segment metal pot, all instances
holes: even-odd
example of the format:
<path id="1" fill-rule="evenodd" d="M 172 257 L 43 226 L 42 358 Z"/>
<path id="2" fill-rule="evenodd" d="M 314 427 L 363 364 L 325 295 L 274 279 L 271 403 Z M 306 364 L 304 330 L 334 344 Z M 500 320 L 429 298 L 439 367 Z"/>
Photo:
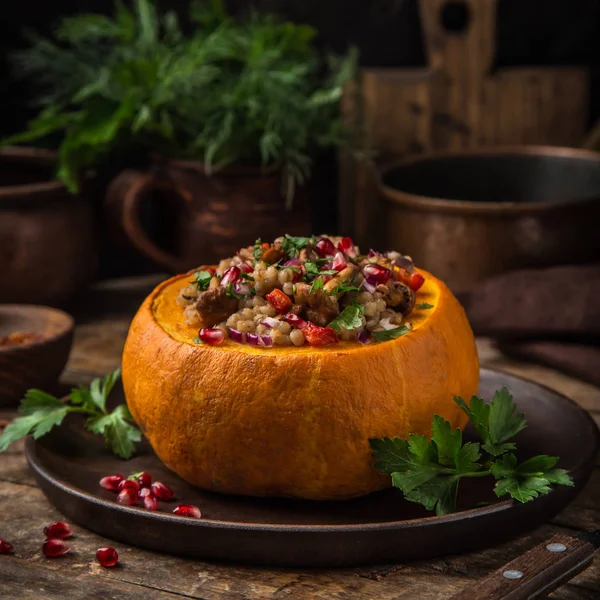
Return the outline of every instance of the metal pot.
<path id="1" fill-rule="evenodd" d="M 486 277 L 517 268 L 588 262 L 600 259 L 600 153 L 576 149 L 537 146 L 514 146 L 429 154 L 408 158 L 378 170 L 378 189 L 383 199 L 386 246 L 411 255 L 416 262 L 446 281 L 454 291 L 463 291 Z"/>

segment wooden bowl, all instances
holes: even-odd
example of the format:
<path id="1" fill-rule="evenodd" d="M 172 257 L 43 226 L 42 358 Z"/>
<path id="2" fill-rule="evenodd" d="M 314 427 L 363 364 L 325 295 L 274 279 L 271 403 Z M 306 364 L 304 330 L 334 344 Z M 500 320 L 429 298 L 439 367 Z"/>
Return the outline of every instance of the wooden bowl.
<path id="1" fill-rule="evenodd" d="M 0 405 L 6 406 L 12 404 L 16 405 L 29 388 L 39 388 L 44 389 L 57 381 L 68 359 L 73 338 L 74 320 L 71 316 L 60 310 L 44 306 L 11 304 L 0 304 L 0 337 L 4 337 L 16 332 L 28 332 L 42 336 L 41 341 L 16 345 L 0 346 Z"/>

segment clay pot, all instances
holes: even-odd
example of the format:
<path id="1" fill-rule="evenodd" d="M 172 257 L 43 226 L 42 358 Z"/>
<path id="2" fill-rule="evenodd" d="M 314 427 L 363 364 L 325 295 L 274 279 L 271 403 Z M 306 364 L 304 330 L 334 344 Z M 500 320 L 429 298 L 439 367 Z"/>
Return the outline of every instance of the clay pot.
<path id="1" fill-rule="evenodd" d="M 284 233 L 292 235 L 307 235 L 310 229 L 306 197 L 303 188 L 297 188 L 292 210 L 287 210 L 281 190 L 281 171 L 275 167 L 267 170 L 234 165 L 207 176 L 202 163 L 194 161 L 173 160 L 167 161 L 157 160 L 147 171 L 125 170 L 109 186 L 106 204 L 109 218 L 123 236 L 142 254 L 149 258 L 158 266 L 174 273 L 184 272 L 201 264 L 210 264 L 235 253 L 239 248 L 253 244 L 257 238 L 271 240 Z M 158 227 L 163 241 L 155 240 L 145 229 L 140 215 L 143 203 L 153 193 L 167 199 L 168 210 Z"/>
<path id="2" fill-rule="evenodd" d="M 576 149 L 539 146 L 516 146 L 442 152 L 408 158 L 381 169 L 378 177 L 379 192 L 384 201 L 386 246 L 411 255 L 418 264 L 439 276 L 456 292 L 466 291 L 485 278 L 514 269 L 596 261 L 600 259 L 600 237 L 597 230 L 600 217 L 600 153 Z"/>
<path id="3" fill-rule="evenodd" d="M 0 303 L 28 303 L 52 305 L 63 305 L 91 281 L 97 268 L 91 205 L 83 198 L 69 193 L 63 183 L 55 179 L 55 154 L 48 151 L 25 148 L 0 148 Z"/>

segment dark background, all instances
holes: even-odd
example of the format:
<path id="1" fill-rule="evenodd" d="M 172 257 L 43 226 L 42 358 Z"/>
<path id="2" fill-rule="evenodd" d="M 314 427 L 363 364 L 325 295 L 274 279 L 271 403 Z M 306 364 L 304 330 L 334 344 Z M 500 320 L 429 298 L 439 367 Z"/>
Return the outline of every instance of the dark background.
<path id="1" fill-rule="evenodd" d="M 252 6 L 280 13 L 288 18 L 315 26 L 320 32 L 319 43 L 325 50 L 342 52 L 351 44 L 357 46 L 361 53 L 361 63 L 366 66 L 425 66 L 425 58 L 416 0 L 257 0 L 253 2 L 232 0 L 227 4 L 236 11 L 245 10 Z M 514 65 L 546 65 L 566 64 L 587 65 L 591 70 L 590 125 L 600 116 L 600 0 L 499 0 L 496 39 L 496 68 Z M 11 76 L 8 56 L 11 51 L 24 45 L 22 33 L 27 28 L 48 34 L 59 17 L 77 12 L 112 12 L 113 0 L 19 0 L 3 6 L 0 31 L 0 137 L 21 130 L 35 113 L 28 104 L 27 85 Z M 312 187 L 316 190 L 311 196 L 313 231 L 335 231 L 337 227 L 336 198 L 336 165 L 334 152 L 318 158 Z M 105 248 L 101 256 L 101 276 L 153 271 L 152 265 L 137 257 L 120 253 L 113 248 Z M 184 20 L 188 4 L 187 0 L 163 0 L 158 6 L 177 10 Z"/>

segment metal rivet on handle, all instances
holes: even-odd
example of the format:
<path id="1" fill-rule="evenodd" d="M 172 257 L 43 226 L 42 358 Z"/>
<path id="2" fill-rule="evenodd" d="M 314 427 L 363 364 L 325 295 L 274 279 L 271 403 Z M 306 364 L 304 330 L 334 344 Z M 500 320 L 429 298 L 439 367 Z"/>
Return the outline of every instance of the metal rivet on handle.
<path id="1" fill-rule="evenodd" d="M 524 575 L 524 573 L 520 571 L 516 570 L 508 570 L 502 573 L 505 578 L 513 580 L 522 578 Z"/>
<path id="2" fill-rule="evenodd" d="M 567 546 L 561 543 L 551 543 L 546 546 L 546 549 L 551 552 L 563 552 L 567 550 Z"/>

